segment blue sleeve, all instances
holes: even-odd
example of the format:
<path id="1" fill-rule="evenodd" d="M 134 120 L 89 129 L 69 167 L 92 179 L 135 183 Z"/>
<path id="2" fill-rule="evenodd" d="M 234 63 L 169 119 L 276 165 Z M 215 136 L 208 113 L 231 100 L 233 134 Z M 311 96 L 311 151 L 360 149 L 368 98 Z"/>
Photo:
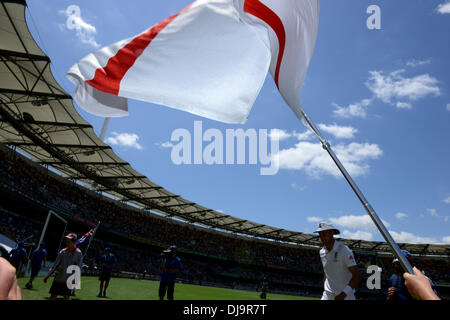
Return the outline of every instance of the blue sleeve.
<path id="1" fill-rule="evenodd" d="M 177 259 L 177 269 L 182 269 L 182 267 L 181 260 L 179 259 Z"/>
<path id="2" fill-rule="evenodd" d="M 392 275 L 389 280 L 389 286 L 388 284 L 389 289 L 391 287 L 396 287 L 396 277 L 397 279 L 396 275 Z"/>

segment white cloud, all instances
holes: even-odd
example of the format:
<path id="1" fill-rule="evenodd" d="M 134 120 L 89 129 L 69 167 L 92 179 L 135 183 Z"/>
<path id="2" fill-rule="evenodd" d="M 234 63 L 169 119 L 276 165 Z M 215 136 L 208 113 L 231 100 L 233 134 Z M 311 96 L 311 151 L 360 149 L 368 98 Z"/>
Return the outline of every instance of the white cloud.
<path id="1" fill-rule="evenodd" d="M 345 227 L 354 229 L 371 230 L 376 230 L 376 226 L 372 220 L 369 215 L 348 215 L 335 218 L 330 218 L 329 221 L 333 224 L 337 226 Z M 387 228 L 391 225 L 387 222 L 383 220 L 382 221 Z"/>
<path id="2" fill-rule="evenodd" d="M 446 2 L 448 3 L 439 4 L 437 8 L 435 9 L 441 14 L 450 14 L 450 1 Z"/>
<path id="3" fill-rule="evenodd" d="M 347 230 L 344 230 L 342 233 L 342 237 L 345 238 L 350 239 L 363 240 L 372 241 L 373 239 L 373 234 L 369 232 L 365 231 L 358 230 L 355 232 L 351 232 Z"/>
<path id="4" fill-rule="evenodd" d="M 323 149 L 320 143 L 313 143 L 301 141 L 292 148 L 280 150 L 278 154 L 274 156 L 279 158 L 279 168 L 291 170 L 304 170 L 310 176 L 314 178 L 319 178 L 324 174 L 332 175 L 336 177 L 341 177 L 342 175 L 330 157 Z M 382 150 L 375 144 L 362 143 L 339 144 L 333 149 L 341 161 L 351 175 L 356 176 L 367 174 L 370 168 L 366 161 L 379 158 L 382 154 Z"/>
<path id="5" fill-rule="evenodd" d="M 355 118 L 353 117 L 361 118 L 366 118 L 367 114 L 365 110 L 370 104 L 372 100 L 370 99 L 364 99 L 360 101 L 353 103 L 346 107 L 339 106 L 338 104 L 334 103 L 332 105 L 337 108 L 333 111 L 334 116 L 341 118 Z"/>
<path id="6" fill-rule="evenodd" d="M 59 27 L 62 29 L 67 29 L 71 30 L 75 29 L 75 33 L 78 39 L 83 43 L 91 45 L 95 48 L 99 48 L 100 44 L 96 42 L 95 35 L 97 32 L 96 27 L 92 25 L 83 20 L 81 16 L 81 12 L 80 8 L 76 5 L 70 5 L 64 10 L 59 11 L 60 14 L 64 14 L 67 18 L 65 25 L 60 24 Z"/>
<path id="7" fill-rule="evenodd" d="M 437 213 L 436 209 L 426 209 L 428 213 L 430 216 L 440 218 L 444 220 L 444 222 L 448 222 L 450 217 L 448 216 L 442 216 Z"/>
<path id="8" fill-rule="evenodd" d="M 406 219 L 408 216 L 407 214 L 400 212 L 399 212 L 395 214 L 395 217 L 400 220 Z"/>
<path id="9" fill-rule="evenodd" d="M 291 186 L 294 190 L 303 191 L 306 189 L 306 186 L 300 186 L 295 183 L 291 183 Z"/>
<path id="10" fill-rule="evenodd" d="M 443 200 L 444 203 L 450 204 L 450 196 L 444 199 Z"/>
<path id="11" fill-rule="evenodd" d="M 142 150 L 143 148 L 137 141 L 139 138 L 137 134 L 131 133 L 122 133 L 112 132 L 113 136 L 114 137 L 108 137 L 105 141 L 113 145 L 117 145 L 119 146 L 135 148 L 139 150 Z"/>
<path id="12" fill-rule="evenodd" d="M 404 77 L 402 75 L 406 70 L 397 70 L 386 76 L 381 72 L 377 71 L 370 71 L 370 76 L 366 83 L 366 85 L 376 97 L 386 103 L 392 103 L 392 100 L 402 100 L 406 99 L 410 101 L 417 101 L 431 95 L 437 96 L 441 94 L 440 88 L 438 86 L 438 80 L 426 74 L 421 75 L 410 78 Z"/>
<path id="13" fill-rule="evenodd" d="M 307 140 L 311 140 L 313 136 L 313 133 L 309 130 L 306 131 L 302 133 L 297 133 L 295 130 L 292 135 L 296 137 L 299 141 Z"/>
<path id="14" fill-rule="evenodd" d="M 163 148 L 171 148 L 175 145 L 174 144 L 168 141 L 167 142 L 161 143 L 157 143 L 155 144 Z"/>
<path id="15" fill-rule="evenodd" d="M 436 244 L 440 242 L 435 238 L 418 236 L 408 232 L 403 232 L 403 231 L 399 233 L 394 231 L 389 231 L 391 235 L 394 239 L 395 241 L 400 243 L 427 244 Z"/>
<path id="16" fill-rule="evenodd" d="M 277 139 L 280 141 L 290 138 L 292 135 L 288 133 L 284 130 L 280 129 L 271 129 L 270 132 L 269 136 L 273 141 L 273 139 Z"/>
<path id="17" fill-rule="evenodd" d="M 397 108 L 402 109 L 411 109 L 412 107 L 411 103 L 403 102 L 397 102 L 396 105 Z"/>
<path id="18" fill-rule="evenodd" d="M 429 215 L 431 216 L 438 217 L 437 211 L 434 209 L 426 209 Z"/>
<path id="19" fill-rule="evenodd" d="M 446 236 L 442 237 L 442 243 L 446 244 L 450 244 L 450 236 Z"/>
<path id="20" fill-rule="evenodd" d="M 333 135 L 337 138 L 345 139 L 349 139 L 354 138 L 354 136 L 358 131 L 358 130 L 352 127 L 348 126 L 339 126 L 335 124 L 331 125 L 319 124 L 319 128 L 323 131 L 324 131 Z"/>
<path id="21" fill-rule="evenodd" d="M 407 62 L 406 65 L 411 67 L 415 67 L 423 65 L 429 64 L 431 63 L 431 59 L 421 60 L 412 59 Z"/>
<path id="22" fill-rule="evenodd" d="M 446 105 L 447 112 L 448 111 L 450 111 L 450 103 Z"/>
<path id="23" fill-rule="evenodd" d="M 316 223 L 324 221 L 325 220 L 320 217 L 313 216 L 311 217 L 307 217 L 307 221 L 311 223 Z"/>

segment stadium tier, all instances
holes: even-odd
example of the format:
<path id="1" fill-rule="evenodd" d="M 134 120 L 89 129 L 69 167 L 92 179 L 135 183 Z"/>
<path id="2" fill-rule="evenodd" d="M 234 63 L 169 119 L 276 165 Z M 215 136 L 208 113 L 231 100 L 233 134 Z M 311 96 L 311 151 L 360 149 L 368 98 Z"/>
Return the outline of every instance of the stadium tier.
<path id="1" fill-rule="evenodd" d="M 120 276 L 145 277 L 149 279 L 158 279 L 159 271 L 159 255 L 161 250 L 172 244 L 177 244 L 184 263 L 183 271 L 177 280 L 184 282 L 254 290 L 265 276 L 269 280 L 270 292 L 315 296 L 320 296 L 322 289 L 322 270 L 317 247 L 309 247 L 251 238 L 210 230 L 164 217 L 150 214 L 106 197 L 64 179 L 53 172 L 34 163 L 20 154 L 3 146 L 0 151 L 1 205 L 0 233 L 16 241 L 28 238 L 27 243 L 37 243 L 48 211 L 52 210 L 69 220 L 69 229 L 81 235 L 94 225 L 96 220 L 102 221 L 101 226 L 85 260 L 87 274 L 95 273 L 103 248 L 110 246 L 118 258 L 118 265 L 114 275 Z M 358 294 L 367 298 L 383 298 L 385 294 L 387 278 L 393 271 L 391 258 L 376 253 L 355 250 L 357 260 L 363 277 L 367 266 L 375 263 L 383 269 L 382 277 L 383 285 L 381 290 L 368 291 L 363 280 Z M 414 264 L 423 269 L 436 283 L 448 283 L 450 279 L 448 272 L 450 265 L 447 259 L 434 257 L 417 257 Z"/>
<path id="2" fill-rule="evenodd" d="M 80 116 L 72 104 L 72 98 L 59 85 L 49 70 L 50 60 L 37 45 L 29 32 L 25 17 L 25 0 L 1 0 L 0 13 L 2 20 L 0 51 L 0 201 L 0 233 L 15 241 L 26 240 L 30 247 L 38 242 L 49 209 L 68 220 L 67 228 L 81 236 L 100 220 L 101 225 L 85 260 L 87 274 L 96 273 L 101 251 L 108 245 L 117 256 L 119 261 L 114 272 L 116 276 L 141 276 L 157 280 L 159 272 L 159 253 L 168 246 L 176 243 L 184 266 L 178 281 L 255 290 L 264 277 L 268 279 L 270 291 L 312 296 L 321 296 L 323 272 L 318 252 L 321 243 L 317 235 L 277 228 L 245 220 L 212 210 L 173 194 L 133 169 L 131 165 L 117 156 L 110 147 L 97 137 L 91 125 Z M 368 265 L 376 264 L 383 268 L 383 285 L 381 290 L 364 290 L 365 281 L 361 281 L 359 295 L 369 299 L 384 298 L 387 278 L 393 271 L 389 246 L 384 242 L 340 239 L 354 251 L 363 276 Z M 426 272 L 436 282 L 449 283 L 449 246 L 434 244 L 398 244 L 414 254 L 415 264 Z"/>

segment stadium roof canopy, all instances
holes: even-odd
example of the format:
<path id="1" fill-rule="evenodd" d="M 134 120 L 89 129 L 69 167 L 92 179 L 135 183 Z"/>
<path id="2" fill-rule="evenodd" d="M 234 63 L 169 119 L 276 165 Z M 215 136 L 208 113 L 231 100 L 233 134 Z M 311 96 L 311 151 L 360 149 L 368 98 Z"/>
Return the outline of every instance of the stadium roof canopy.
<path id="1" fill-rule="evenodd" d="M 105 144 L 95 133 L 92 126 L 81 117 L 73 106 L 72 98 L 60 86 L 54 78 L 50 69 L 50 59 L 38 46 L 29 31 L 25 17 L 25 0 L 0 0 L 0 142 L 25 152 L 35 161 L 45 166 L 53 167 L 65 177 L 78 181 L 99 191 L 107 193 L 122 201 L 132 203 L 143 209 L 154 211 L 166 216 L 180 219 L 189 222 L 235 233 L 256 237 L 305 245 L 320 246 L 320 240 L 317 235 L 291 231 L 273 227 L 245 220 L 212 210 L 185 199 L 164 189 L 133 169 L 131 165 L 117 156 L 109 145 Z M 427 244 L 399 244 L 400 247 L 417 254 L 450 255 L 450 246 Z M 364 250 L 391 251 L 385 242 L 376 242 L 342 239 L 351 248 Z"/>

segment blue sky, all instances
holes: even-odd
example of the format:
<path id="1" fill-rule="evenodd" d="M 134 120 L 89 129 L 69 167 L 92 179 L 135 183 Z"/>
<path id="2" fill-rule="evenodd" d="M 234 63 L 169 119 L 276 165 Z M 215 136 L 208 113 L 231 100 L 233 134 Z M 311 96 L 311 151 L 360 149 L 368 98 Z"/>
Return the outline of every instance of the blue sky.
<path id="1" fill-rule="evenodd" d="M 322 0 L 319 29 L 315 52 L 302 89 L 302 104 L 305 111 L 329 141 L 367 198 L 398 242 L 450 243 L 450 151 L 448 142 L 450 137 L 450 43 L 447 38 L 450 27 L 450 4 L 445 0 L 370 0 Z M 313 135 L 309 135 L 278 93 L 272 78 L 269 74 L 247 122 L 243 125 L 224 124 L 158 105 L 129 100 L 130 117 L 112 119 L 106 137 L 117 154 L 155 182 L 193 202 L 248 220 L 296 231 L 313 232 L 318 221 L 334 222 L 346 237 L 371 240 L 383 240 L 369 219 L 359 201 Z M 108 0 L 85 1 L 65 0 L 28 1 L 27 21 L 36 40 L 51 59 L 53 73 L 64 89 L 72 94 L 75 88 L 65 77 L 67 70 L 83 57 L 99 48 L 138 34 L 185 7 L 191 1 L 181 0 L 128 1 Z M 184 128 L 193 132 L 194 121 L 202 120 L 203 129 L 216 128 L 225 133 L 226 129 L 276 129 L 280 137 L 280 171 L 274 176 L 260 176 L 260 165 L 174 165 L 171 160 L 170 137 L 175 128 Z M 369 30 L 366 25 L 368 6 L 377 4 L 381 10 L 381 30 Z M 80 18 L 75 21 L 79 28 L 68 28 L 66 9 L 72 4 L 80 7 Z M 103 118 L 91 115 L 76 106 L 80 114 L 100 133 Z"/>

